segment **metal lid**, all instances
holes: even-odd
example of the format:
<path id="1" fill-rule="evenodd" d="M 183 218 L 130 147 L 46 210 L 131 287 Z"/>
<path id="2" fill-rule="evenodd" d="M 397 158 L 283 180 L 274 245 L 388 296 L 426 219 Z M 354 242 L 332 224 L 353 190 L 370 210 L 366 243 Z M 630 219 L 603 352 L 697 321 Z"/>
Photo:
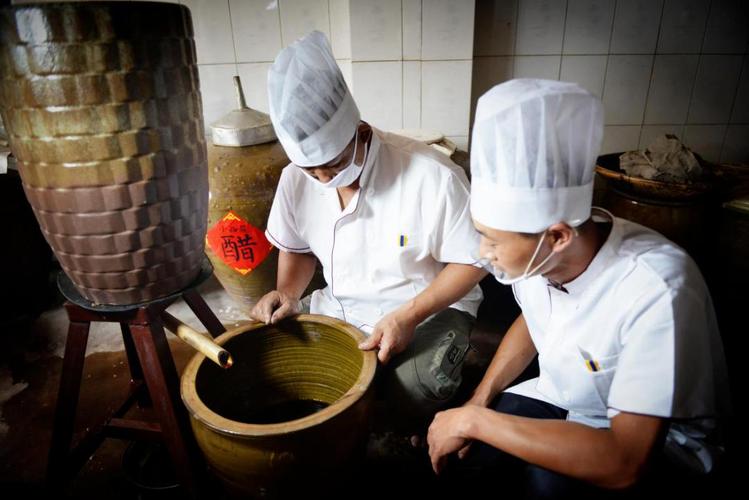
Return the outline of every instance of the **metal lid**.
<path id="1" fill-rule="evenodd" d="M 215 122 L 211 124 L 212 134 L 213 145 L 239 147 L 260 144 L 275 140 L 276 136 L 270 118 L 268 114 L 249 108 L 246 104 L 239 75 L 233 77 L 236 93 L 238 108 L 232 111 Z"/>

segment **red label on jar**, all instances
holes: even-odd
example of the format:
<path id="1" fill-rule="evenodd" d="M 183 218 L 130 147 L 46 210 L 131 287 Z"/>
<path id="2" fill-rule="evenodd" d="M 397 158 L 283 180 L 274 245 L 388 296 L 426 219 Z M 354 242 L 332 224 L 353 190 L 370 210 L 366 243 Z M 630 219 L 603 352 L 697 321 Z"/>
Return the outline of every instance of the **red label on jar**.
<path id="1" fill-rule="evenodd" d="M 263 231 L 255 227 L 232 211 L 230 211 L 212 227 L 207 231 L 206 242 L 211 251 L 225 263 L 244 276 L 261 264 L 269 254 L 272 248 Z"/>

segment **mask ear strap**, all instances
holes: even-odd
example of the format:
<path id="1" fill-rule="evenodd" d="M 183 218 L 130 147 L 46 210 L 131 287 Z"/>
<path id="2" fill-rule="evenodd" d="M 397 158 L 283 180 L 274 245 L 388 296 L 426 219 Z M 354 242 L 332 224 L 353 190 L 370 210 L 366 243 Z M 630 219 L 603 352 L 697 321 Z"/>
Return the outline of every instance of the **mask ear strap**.
<path id="1" fill-rule="evenodd" d="M 545 229 L 543 233 L 542 233 L 535 250 L 524 271 L 522 276 L 527 276 L 541 248 L 546 233 Z"/>

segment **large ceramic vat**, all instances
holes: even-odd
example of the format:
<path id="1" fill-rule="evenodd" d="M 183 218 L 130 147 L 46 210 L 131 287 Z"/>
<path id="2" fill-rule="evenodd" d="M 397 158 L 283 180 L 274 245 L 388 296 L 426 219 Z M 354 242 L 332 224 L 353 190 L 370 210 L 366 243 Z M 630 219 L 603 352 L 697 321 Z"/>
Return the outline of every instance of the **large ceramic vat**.
<path id="1" fill-rule="evenodd" d="M 315 315 L 301 315 L 276 325 L 252 324 L 220 335 L 215 341 L 233 354 L 234 365 L 225 371 L 198 354 L 193 358 L 182 375 L 181 384 L 182 397 L 189 412 L 196 439 L 210 467 L 231 492 L 255 496 L 286 497 L 304 492 L 311 493 L 352 458 L 366 441 L 373 397 L 371 383 L 375 373 L 376 359 L 374 352 L 361 352 L 356 345 L 366 337 L 357 328 L 336 319 Z"/>
<path id="2" fill-rule="evenodd" d="M 128 304 L 143 302 L 171 294 L 189 284 L 199 272 L 203 254 L 208 200 L 206 154 L 197 68 L 190 11 L 184 6 L 167 3 L 116 2 L 82 2 L 12 6 L 0 9 L 0 107 L 27 196 L 46 239 L 67 274 L 85 298 L 97 303 Z"/>

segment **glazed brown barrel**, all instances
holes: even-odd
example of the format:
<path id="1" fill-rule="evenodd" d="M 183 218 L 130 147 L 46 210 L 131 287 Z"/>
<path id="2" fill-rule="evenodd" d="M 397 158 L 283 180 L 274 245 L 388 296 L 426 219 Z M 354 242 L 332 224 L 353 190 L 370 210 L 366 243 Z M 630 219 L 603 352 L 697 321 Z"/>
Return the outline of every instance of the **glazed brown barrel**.
<path id="1" fill-rule="evenodd" d="M 140 303 L 173 293 L 189 284 L 198 274 L 203 256 L 208 200 L 207 163 L 198 76 L 190 12 L 186 7 L 167 3 L 85 2 L 13 6 L 0 9 L 0 106 L 27 195 L 44 234 L 62 266 L 84 297 L 96 303 L 123 304 Z"/>

